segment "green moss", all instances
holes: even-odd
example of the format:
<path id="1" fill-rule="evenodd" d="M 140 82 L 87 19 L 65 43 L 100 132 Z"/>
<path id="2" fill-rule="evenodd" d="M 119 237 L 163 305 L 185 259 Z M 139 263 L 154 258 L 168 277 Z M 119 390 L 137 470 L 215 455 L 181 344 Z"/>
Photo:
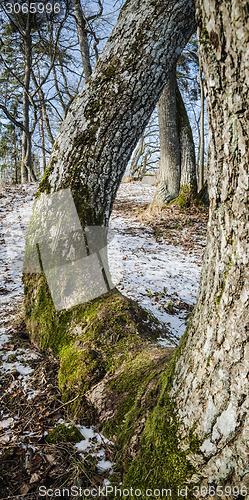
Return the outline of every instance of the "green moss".
<path id="1" fill-rule="evenodd" d="M 51 187 L 49 181 L 49 177 L 53 170 L 56 162 L 56 160 L 52 159 L 48 165 L 45 171 L 38 190 L 36 196 L 37 199 L 39 197 L 41 193 L 49 193 L 51 189 Z"/>
<path id="2" fill-rule="evenodd" d="M 122 367 L 110 382 L 110 388 L 117 394 L 117 400 L 121 394 L 123 399 L 114 418 L 108 421 L 104 427 L 105 433 L 110 437 L 117 436 L 118 442 L 118 448 L 122 450 L 122 456 L 125 448 L 129 446 L 129 441 L 134 433 L 134 426 L 136 426 L 142 416 L 155 401 L 155 394 L 157 394 L 157 383 L 158 377 L 171 357 L 173 349 L 144 349 L 131 359 L 126 359 Z"/>
<path id="3" fill-rule="evenodd" d="M 80 350 L 73 346 L 65 346 L 60 353 L 60 368 L 58 376 L 59 386 L 60 391 L 61 391 L 66 399 L 70 398 L 72 394 L 78 393 L 84 394 L 89 388 L 100 380 L 105 375 L 105 365 L 101 358 L 101 354 L 90 348 L 84 348 L 84 350 Z"/>
<path id="4" fill-rule="evenodd" d="M 169 204 L 178 206 L 183 209 L 185 209 L 189 207 L 193 201 L 194 198 L 195 188 L 194 186 L 190 184 L 191 185 L 181 185 L 178 197 L 171 201 L 170 202 Z"/>
<path id="5" fill-rule="evenodd" d="M 76 394 L 82 394 L 101 379 L 107 373 L 113 373 L 126 361 L 137 356 L 140 351 L 147 347 L 166 331 L 160 325 L 157 319 L 141 308 L 134 301 L 123 297 L 116 289 L 90 302 L 75 307 L 67 311 L 55 311 L 52 299 L 46 282 L 45 275 L 28 275 L 24 276 L 25 290 L 26 322 L 33 341 L 46 349 L 50 348 L 60 357 L 59 385 L 64 397 L 68 400 Z"/>
<path id="6" fill-rule="evenodd" d="M 183 452 L 180 446 L 178 435 L 179 427 L 181 423 L 177 414 L 173 400 L 169 397 L 169 393 L 172 386 L 173 378 L 175 371 L 176 363 L 187 341 L 187 334 L 185 334 L 179 346 L 175 351 L 167 368 L 158 379 L 157 386 L 160 392 L 156 402 L 150 411 L 140 438 L 139 447 L 139 452 L 134 461 L 126 461 L 126 470 L 124 471 L 123 488 L 135 487 L 140 488 L 144 494 L 146 488 L 157 489 L 167 488 L 171 490 L 173 499 L 177 497 L 177 490 L 184 487 L 195 471 L 193 466 L 189 459 L 189 454 L 194 453 L 200 453 L 199 449 L 201 443 L 195 434 L 193 429 L 189 431 L 189 448 Z M 187 498 L 192 498 L 189 492 Z"/>
<path id="7" fill-rule="evenodd" d="M 160 403 L 156 407 L 149 416 L 146 422 L 145 428 L 140 439 L 140 451 L 136 459 L 130 463 L 130 467 L 124 477 L 123 484 L 124 489 L 132 486 L 141 489 L 144 494 L 149 487 L 153 490 L 158 489 L 171 489 L 173 499 L 177 497 L 177 489 L 185 486 L 188 480 L 194 472 L 194 469 L 187 457 L 188 453 L 180 450 L 178 439 L 179 424 L 173 402 L 169 399 L 161 399 Z M 157 498 L 153 496 L 150 498 Z"/>
<path id="8" fill-rule="evenodd" d="M 200 440 L 197 434 L 195 434 L 194 430 L 196 429 L 192 428 L 189 432 L 189 448 L 191 452 L 196 453 L 200 453 L 200 448 L 203 442 L 203 440 Z"/>
<path id="9" fill-rule="evenodd" d="M 45 439 L 46 443 L 53 444 L 64 443 L 66 442 L 75 443 L 79 442 L 84 439 L 79 430 L 74 426 L 68 426 L 64 424 L 60 424 L 51 431 L 49 433 L 46 437 Z"/>
<path id="10" fill-rule="evenodd" d="M 46 349 L 51 348 L 55 354 L 59 353 L 62 347 L 70 341 L 70 337 L 68 331 L 68 325 L 70 322 L 72 315 L 72 311 L 64 311 L 56 312 L 54 306 L 53 302 L 46 280 L 45 276 L 42 272 L 41 274 L 27 274 L 23 276 L 25 299 L 26 325 L 31 335 L 32 341 L 37 344 Z M 32 293 L 36 290 L 35 294 Z"/>
<path id="11" fill-rule="evenodd" d="M 90 147 L 95 143 L 96 139 L 96 134 L 99 127 L 99 121 L 98 121 L 91 126 L 89 126 L 87 130 L 81 134 L 80 134 L 76 137 L 74 141 L 73 148 L 77 148 L 81 147 L 83 148 L 86 146 Z"/>

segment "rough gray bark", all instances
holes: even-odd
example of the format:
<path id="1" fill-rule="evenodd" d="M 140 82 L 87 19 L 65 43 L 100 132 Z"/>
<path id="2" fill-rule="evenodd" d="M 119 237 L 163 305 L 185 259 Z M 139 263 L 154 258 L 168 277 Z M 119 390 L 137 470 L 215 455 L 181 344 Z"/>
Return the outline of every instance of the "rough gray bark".
<path id="1" fill-rule="evenodd" d="M 159 136 L 160 138 L 160 155 L 158 181 L 157 190 L 154 201 L 158 204 L 162 204 L 167 203 L 178 196 L 180 187 L 181 165 L 180 139 L 179 135 L 177 119 L 177 110 L 176 89 L 177 85 L 176 80 L 176 67 L 174 67 L 172 72 L 158 103 Z"/>
<path id="2" fill-rule="evenodd" d="M 158 103 L 159 134 L 160 138 L 160 157 L 157 189 L 153 203 L 157 205 L 165 204 L 178 197 L 180 190 L 188 191 L 195 195 L 196 191 L 196 173 L 195 150 L 192 132 L 187 113 L 176 79 L 176 70 L 175 67 Z"/>
<path id="3" fill-rule="evenodd" d="M 93 74 L 86 84 L 81 94 L 77 97 L 59 131 L 48 166 L 47 174 L 40 189 L 49 192 L 70 186 L 72 191 L 81 222 L 91 224 L 107 224 L 118 187 L 135 144 L 141 135 L 158 100 L 169 75 L 175 64 L 181 50 L 195 29 L 194 6 L 192 0 L 165 1 L 159 8 L 152 0 L 148 0 L 142 5 L 139 0 L 128 1 L 122 10 L 118 21 Z M 84 195 L 85 203 L 81 203 Z"/>
<path id="4" fill-rule="evenodd" d="M 211 484 L 233 484 L 249 486 L 248 454 L 249 406 L 248 364 L 249 358 L 248 330 L 249 326 L 249 280 L 248 263 L 249 249 L 248 204 L 249 124 L 248 104 L 249 60 L 245 55 L 248 51 L 248 25 L 249 17 L 247 0 L 217 3 L 213 0 L 199 0 L 197 4 L 201 57 L 207 91 L 207 105 L 209 121 L 209 184 L 210 210 L 207 246 L 197 304 L 189 327 L 187 340 L 183 352 L 176 365 L 174 382 L 171 394 L 175 401 L 182 421 L 181 439 L 187 441 L 188 428 L 193 428 L 203 442 L 201 447 L 202 455 L 192 457 L 199 466 L 202 481 Z"/>

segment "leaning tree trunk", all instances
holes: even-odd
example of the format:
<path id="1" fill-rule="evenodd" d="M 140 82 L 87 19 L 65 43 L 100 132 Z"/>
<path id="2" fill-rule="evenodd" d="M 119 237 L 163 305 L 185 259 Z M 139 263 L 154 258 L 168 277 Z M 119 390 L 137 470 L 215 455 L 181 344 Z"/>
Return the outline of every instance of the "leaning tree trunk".
<path id="1" fill-rule="evenodd" d="M 158 103 L 159 134 L 160 138 L 160 155 L 158 179 L 157 189 L 152 206 L 165 204 L 178 197 L 179 193 L 182 192 L 184 197 L 189 199 L 195 197 L 196 193 L 196 174 L 195 149 L 192 132 L 187 113 L 180 91 L 177 84 L 176 73 L 175 67 Z"/>
<path id="2" fill-rule="evenodd" d="M 209 185 L 210 207 L 207 244 L 197 303 L 186 333 L 163 380 L 163 390 L 142 434 L 140 455 L 133 463 L 126 476 L 126 484 L 135 486 L 151 479 L 151 483 L 164 486 L 167 482 L 167 469 L 173 476 L 178 470 L 178 484 L 184 476 L 204 485 L 203 493 L 189 484 L 188 492 L 189 498 L 239 498 L 248 497 L 249 485 L 248 457 L 249 453 L 249 396 L 248 373 L 249 351 L 248 337 L 249 323 L 249 277 L 248 266 L 249 244 L 248 207 L 249 120 L 248 106 L 249 96 L 248 24 L 249 16 L 247 0 L 217 2 L 213 0 L 197 0 L 197 11 L 201 57 L 207 91 L 207 106 L 209 121 Z M 150 465 L 164 462 L 164 473 L 156 473 Z M 178 444 L 173 438 L 178 433 Z M 188 463 L 183 461 L 188 453 Z M 178 446 L 182 453 L 176 451 Z M 171 463 L 168 457 L 172 454 Z"/>
<path id="3" fill-rule="evenodd" d="M 79 216 L 82 224 L 107 224 L 118 187 L 132 152 L 145 127 L 181 51 L 195 28 L 193 0 L 166 1 L 158 8 L 152 0 L 147 0 L 143 7 L 138 0 L 132 0 L 123 7 L 117 24 L 109 40 L 94 72 L 81 93 L 76 99 L 68 115 L 61 126 L 50 159 L 46 175 L 41 184 L 40 191 L 53 192 L 70 186 Z"/>
<path id="4" fill-rule="evenodd" d="M 195 29 L 194 8 L 192 0 L 169 0 L 163 3 L 159 9 L 153 0 L 147 0 L 144 6 L 138 0 L 127 1 L 121 11 L 117 24 L 110 37 L 94 72 L 85 85 L 83 90 L 77 98 L 61 126 L 43 179 L 38 193 L 53 193 L 70 187 L 81 226 L 107 226 L 117 190 L 134 147 L 145 128 L 182 49 Z M 36 283 L 29 290 L 29 294 L 37 296 Z M 35 331 L 35 322 L 29 321 L 33 331 Z M 40 221 L 36 221 L 39 232 Z M 36 224 L 32 222 L 33 232 Z"/>

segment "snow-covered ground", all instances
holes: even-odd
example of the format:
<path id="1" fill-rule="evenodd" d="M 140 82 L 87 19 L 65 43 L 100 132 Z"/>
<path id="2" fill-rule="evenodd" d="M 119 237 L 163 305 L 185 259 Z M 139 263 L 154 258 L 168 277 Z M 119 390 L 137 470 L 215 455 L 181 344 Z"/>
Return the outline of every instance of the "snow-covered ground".
<path id="1" fill-rule="evenodd" d="M 155 314 L 159 320 L 165 322 L 175 336 L 180 338 L 185 328 L 185 315 L 184 308 L 169 314 L 170 305 L 185 303 L 191 305 L 195 302 L 200 275 L 201 261 L 200 255 L 188 252 L 179 246 L 175 246 L 165 241 L 158 242 L 155 238 L 152 230 L 145 224 L 137 222 L 136 218 L 131 215 L 125 216 L 114 210 L 111 220 L 112 238 L 109 248 L 109 257 L 111 273 L 114 281 L 122 293 L 136 300 L 143 306 Z M 23 289 L 21 278 L 22 261 L 24 253 L 25 233 L 31 213 L 36 185 L 32 185 L 16 189 L 9 189 L 3 192 L 3 196 L 0 200 L 0 224 L 1 238 L 0 275 L 1 279 L 0 292 L 1 314 L 6 316 L 7 311 L 12 312 L 17 300 L 22 297 Z M 139 203 L 150 202 L 153 198 L 155 188 L 136 182 L 121 185 L 117 199 L 121 201 L 127 201 Z"/>
<path id="2" fill-rule="evenodd" d="M 166 309 L 182 301 L 190 305 L 195 303 L 201 267 L 201 257 L 193 252 L 188 253 L 180 246 L 175 246 L 163 241 L 157 242 L 151 229 L 145 224 L 137 222 L 135 218 L 131 216 L 124 217 L 114 210 L 110 226 L 114 234 L 109 253 L 109 261 L 111 272 L 119 290 L 126 295 L 136 300 L 144 307 L 152 312 L 158 319 L 166 324 L 178 340 L 184 332 L 186 324 L 186 311 L 181 310 L 176 314 L 169 314 Z M 152 202 L 156 187 L 144 185 L 140 182 L 121 184 L 117 198 L 122 201 L 127 200 L 138 202 Z"/>

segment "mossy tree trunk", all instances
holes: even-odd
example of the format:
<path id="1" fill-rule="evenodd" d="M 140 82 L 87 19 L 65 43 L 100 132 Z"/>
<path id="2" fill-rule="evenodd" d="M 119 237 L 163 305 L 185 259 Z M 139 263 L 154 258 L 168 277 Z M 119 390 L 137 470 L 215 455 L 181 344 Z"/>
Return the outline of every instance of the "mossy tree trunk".
<path id="1" fill-rule="evenodd" d="M 160 155 L 158 181 L 157 189 L 152 206 L 163 205 L 178 197 L 181 192 L 189 198 L 196 196 L 196 173 L 195 150 L 192 131 L 185 106 L 177 83 L 176 74 L 176 68 L 174 67 L 158 103 L 159 134 L 160 138 Z"/>
<path id="2" fill-rule="evenodd" d="M 170 369 L 164 374 L 164 385 L 157 404 L 151 413 L 141 437 L 141 452 L 128 471 L 125 485 L 135 484 L 132 478 L 136 477 L 136 485 L 146 483 L 151 476 L 151 484 L 166 486 L 170 463 L 173 470 L 178 469 L 179 477 L 191 478 L 190 470 L 179 465 L 186 465 L 185 460 L 174 461 L 176 449 L 172 435 L 174 428 L 178 436 L 178 445 L 183 454 L 190 450 L 188 461 L 195 469 L 194 480 L 212 488 L 206 496 L 210 499 L 213 493 L 215 498 L 237 497 L 233 490 L 225 492 L 225 487 L 235 487 L 239 498 L 248 495 L 249 481 L 248 457 L 249 401 L 248 371 L 249 349 L 248 339 L 249 321 L 249 277 L 248 266 L 249 248 L 248 205 L 249 125 L 248 101 L 249 61 L 247 56 L 249 44 L 248 31 L 249 13 L 247 0 L 227 1 L 197 0 L 197 11 L 201 57 L 207 91 L 207 104 L 210 140 L 208 157 L 210 209 L 207 244 L 197 302 L 193 315 L 179 349 L 175 353 Z M 148 467 L 157 461 L 166 464 L 164 472 L 151 470 L 148 479 Z M 194 498 L 193 491 L 198 494 L 191 485 L 188 490 L 190 498 Z M 215 496 L 215 489 L 219 485 L 221 490 Z M 172 460 L 167 459 L 171 452 Z"/>
<path id="3" fill-rule="evenodd" d="M 201 58 L 207 92 L 210 143 L 208 173 L 210 208 L 207 244 L 198 299 L 193 318 L 189 327 L 188 339 L 182 356 L 176 366 L 175 378 L 172 392 L 184 422 L 182 436 L 186 435 L 186 429 L 194 426 L 198 434 L 204 441 L 202 446 L 203 460 L 202 474 L 211 482 L 227 481 L 231 483 L 249 484 L 248 457 L 249 402 L 248 369 L 249 286 L 248 273 L 249 240 L 248 215 L 249 114 L 247 105 L 249 96 L 248 87 L 249 60 L 245 55 L 249 48 L 248 25 L 249 19 L 248 2 L 244 0 L 226 1 L 221 2 L 198 0 L 197 5 Z"/>

